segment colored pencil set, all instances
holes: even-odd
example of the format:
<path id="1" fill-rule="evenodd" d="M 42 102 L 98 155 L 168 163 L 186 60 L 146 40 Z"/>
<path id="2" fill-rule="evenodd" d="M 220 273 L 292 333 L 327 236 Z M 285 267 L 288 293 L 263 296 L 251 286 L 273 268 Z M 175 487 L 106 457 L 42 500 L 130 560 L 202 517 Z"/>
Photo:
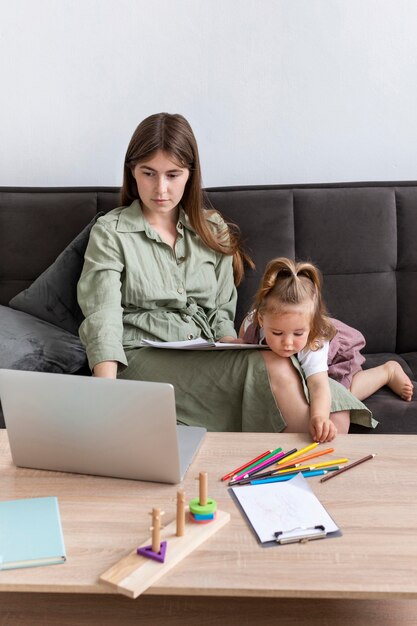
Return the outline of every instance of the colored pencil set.
<path id="1" fill-rule="evenodd" d="M 315 442 L 299 450 L 295 448 L 287 452 L 283 452 L 282 448 L 270 449 L 220 478 L 222 481 L 229 480 L 228 484 L 232 486 L 249 484 L 253 485 L 290 480 L 296 473 L 301 472 L 305 477 L 322 476 L 321 483 L 346 470 L 374 457 L 373 453 L 343 467 L 339 465 L 347 463 L 350 459 L 342 458 L 329 461 L 308 462 L 329 453 L 334 452 L 334 448 L 328 448 L 312 452 L 319 444 Z M 271 469 L 272 464 L 276 466 Z"/>

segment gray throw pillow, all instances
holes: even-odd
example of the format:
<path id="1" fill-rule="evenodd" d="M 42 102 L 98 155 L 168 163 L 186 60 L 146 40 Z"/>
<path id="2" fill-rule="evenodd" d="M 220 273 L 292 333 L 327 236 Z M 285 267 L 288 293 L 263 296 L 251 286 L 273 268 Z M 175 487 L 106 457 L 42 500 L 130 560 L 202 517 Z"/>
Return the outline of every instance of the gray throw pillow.
<path id="1" fill-rule="evenodd" d="M 72 333 L 78 336 L 78 328 L 83 320 L 83 316 L 77 301 L 77 284 L 83 267 L 85 250 L 87 245 L 91 229 L 99 216 L 104 214 L 99 212 L 94 218 L 64 250 L 57 258 L 52 265 L 43 272 L 29 287 L 12 298 L 9 303 L 12 308 L 32 315 Z"/>
<path id="2" fill-rule="evenodd" d="M 73 374 L 87 364 L 84 348 L 79 339 L 72 334 L 51 324 L 47 323 L 28 314 L 17 311 L 5 306 L 0 306 L 0 368 Z M 4 427 L 4 424 L 0 406 L 0 427 Z"/>

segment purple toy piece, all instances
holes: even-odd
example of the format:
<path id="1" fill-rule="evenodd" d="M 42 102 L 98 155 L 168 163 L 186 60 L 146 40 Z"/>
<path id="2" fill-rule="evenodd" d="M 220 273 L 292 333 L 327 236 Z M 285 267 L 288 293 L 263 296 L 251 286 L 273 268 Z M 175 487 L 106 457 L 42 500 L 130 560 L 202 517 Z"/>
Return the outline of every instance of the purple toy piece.
<path id="1" fill-rule="evenodd" d="M 143 547 L 137 549 L 137 553 L 146 557 L 163 563 L 165 561 L 165 557 L 167 548 L 167 543 L 168 542 L 164 541 L 160 543 L 160 550 L 158 554 L 152 550 L 152 545 L 147 546 Z"/>

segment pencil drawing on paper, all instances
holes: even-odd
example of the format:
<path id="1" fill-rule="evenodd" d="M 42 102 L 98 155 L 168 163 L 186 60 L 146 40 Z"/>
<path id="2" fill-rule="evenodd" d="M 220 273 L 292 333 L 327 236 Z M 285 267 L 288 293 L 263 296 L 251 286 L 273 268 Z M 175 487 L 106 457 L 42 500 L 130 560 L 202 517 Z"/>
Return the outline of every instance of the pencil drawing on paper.
<path id="1" fill-rule="evenodd" d="M 302 528 L 312 529 L 317 525 L 323 525 L 327 532 L 334 532 L 339 529 L 308 485 L 301 473 L 294 478 L 286 482 L 243 486 L 233 488 L 233 492 L 262 543 L 274 540 L 276 532 L 287 532 Z"/>

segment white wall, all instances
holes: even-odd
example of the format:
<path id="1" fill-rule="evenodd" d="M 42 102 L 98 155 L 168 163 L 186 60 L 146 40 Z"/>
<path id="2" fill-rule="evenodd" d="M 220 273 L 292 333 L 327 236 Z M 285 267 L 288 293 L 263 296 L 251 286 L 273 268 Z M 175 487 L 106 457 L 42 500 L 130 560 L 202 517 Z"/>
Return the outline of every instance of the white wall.
<path id="1" fill-rule="evenodd" d="M 0 0 L 0 185 L 44 186 L 53 185 L 120 185 L 124 152 L 134 128 L 145 116 L 159 111 L 180 112 L 189 119 L 199 140 L 205 185 L 275 184 L 279 183 L 417 179 L 417 2 L 413 0 Z"/>

